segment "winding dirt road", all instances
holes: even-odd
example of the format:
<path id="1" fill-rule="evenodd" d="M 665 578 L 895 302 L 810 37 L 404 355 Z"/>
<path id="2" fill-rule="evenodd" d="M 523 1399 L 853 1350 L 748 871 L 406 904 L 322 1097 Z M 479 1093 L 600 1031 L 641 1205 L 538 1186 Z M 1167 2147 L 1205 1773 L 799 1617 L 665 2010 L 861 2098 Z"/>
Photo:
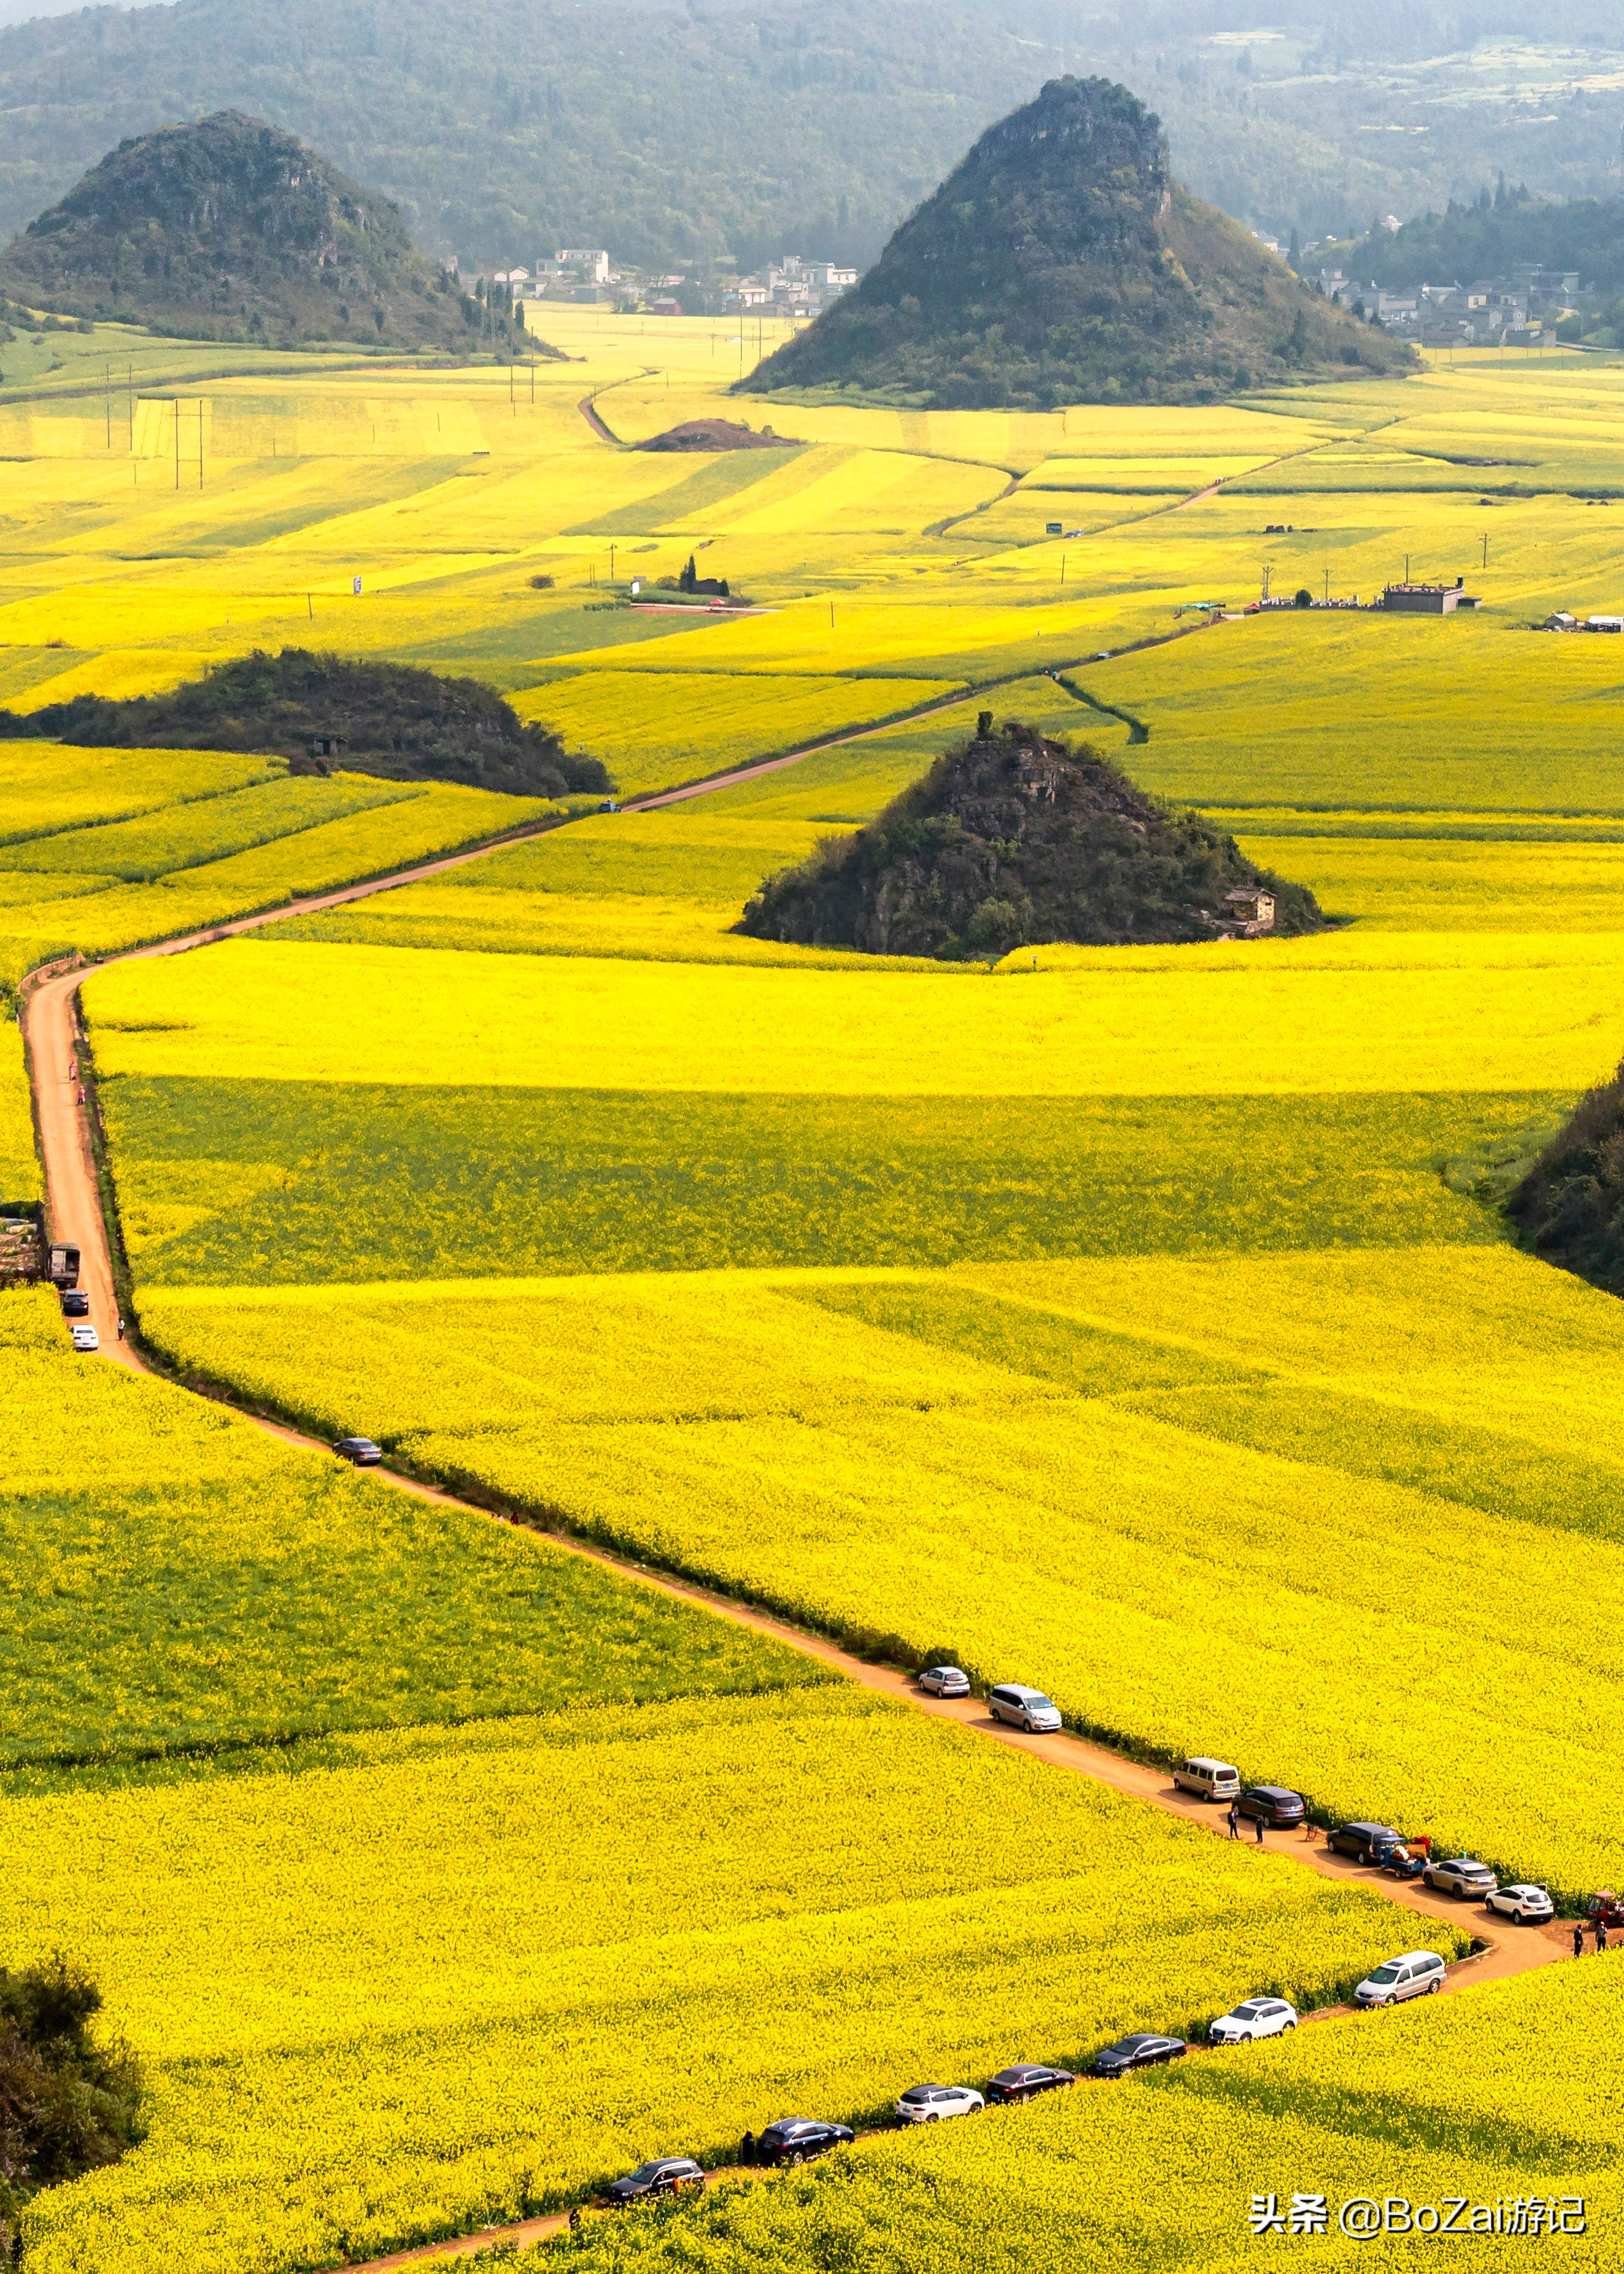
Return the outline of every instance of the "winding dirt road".
<path id="1" fill-rule="evenodd" d="M 87 1293 L 104 1356 L 136 1372 L 155 1373 L 136 1344 L 120 1334 L 109 1243 L 92 1140 L 89 1103 L 79 1076 L 79 988 L 93 966 L 45 967 L 26 983 L 22 1011 L 46 1185 L 48 1224 L 52 1239 L 75 1240 L 81 1251 L 80 1284 Z M 868 1689 L 1116 1791 L 1222 1836 L 1226 1827 L 1211 1807 L 1175 1791 L 1167 1773 L 1072 1735 L 1027 1736 L 993 1723 L 980 1701 L 929 1698 L 906 1673 L 861 1659 L 830 1639 L 692 1583 L 612 1555 L 582 1540 L 550 1531 L 545 1536 L 557 1547 L 609 1568 L 634 1582 L 780 1640 Z M 1449 1969 L 1449 1992 L 1536 1970 L 1568 1954 L 1570 1928 L 1516 1929 L 1495 1921 L 1487 1912 L 1364 1870 L 1291 1834 L 1270 1832 L 1261 1844 L 1325 1879 L 1357 1881 L 1405 1912 L 1467 1928 L 1485 1946 Z M 108 963 L 177 954 L 304 913 L 337 907 L 459 867 L 540 830 L 530 829 L 396 872 L 109 958 Z M 535 2243 L 567 2226 L 568 2214 L 556 2214 L 371 2261 L 364 2274 L 434 2257 L 462 2255 L 502 2242 Z M 413 1477 L 382 1467 L 371 1472 L 386 1485 L 425 1500 L 461 1507 L 486 1521 L 515 1523 L 518 1513 L 493 1513 Z M 289 1444 L 326 1450 L 320 1442 L 261 1414 L 244 1412 L 252 1424 Z M 748 767 L 688 794 L 764 771 Z"/>

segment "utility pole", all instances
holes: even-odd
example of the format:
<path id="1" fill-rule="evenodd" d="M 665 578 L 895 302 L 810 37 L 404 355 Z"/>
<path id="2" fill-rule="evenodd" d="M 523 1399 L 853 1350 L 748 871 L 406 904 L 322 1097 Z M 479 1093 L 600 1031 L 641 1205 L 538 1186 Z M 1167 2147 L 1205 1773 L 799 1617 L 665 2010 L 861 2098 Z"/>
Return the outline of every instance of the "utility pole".
<path id="1" fill-rule="evenodd" d="M 1404 581 L 1407 585 L 1410 580 L 1410 555 L 1408 552 L 1405 556 Z"/>
<path id="2" fill-rule="evenodd" d="M 1487 538 L 1485 531 L 1482 537 L 1482 566 L 1486 570 L 1487 560 Z"/>
<path id="3" fill-rule="evenodd" d="M 199 482 L 199 491 L 204 487 L 204 399 L 199 397 L 198 403 L 198 452 Z"/>
<path id="4" fill-rule="evenodd" d="M 173 403 L 174 419 L 175 486 L 177 493 L 181 486 L 180 476 L 179 398 L 176 397 Z"/>
<path id="5" fill-rule="evenodd" d="M 615 544 L 612 542 L 609 546 L 610 559 L 610 582 L 613 583 L 615 576 L 615 556 L 617 548 Z"/>
<path id="6" fill-rule="evenodd" d="M 106 366 L 105 392 L 106 434 L 106 447 L 110 455 L 111 444 L 111 380 L 109 361 Z"/>
<path id="7" fill-rule="evenodd" d="M 1328 566 L 1324 572 L 1324 598 L 1328 606 Z"/>

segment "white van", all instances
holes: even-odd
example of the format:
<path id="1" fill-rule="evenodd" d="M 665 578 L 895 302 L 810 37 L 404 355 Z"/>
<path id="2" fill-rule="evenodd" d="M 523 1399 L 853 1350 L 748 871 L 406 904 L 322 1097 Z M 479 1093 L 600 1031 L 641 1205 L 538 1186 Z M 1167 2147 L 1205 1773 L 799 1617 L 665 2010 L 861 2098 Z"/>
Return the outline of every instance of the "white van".
<path id="1" fill-rule="evenodd" d="M 1231 1801 L 1238 1798 L 1242 1788 L 1239 1773 L 1235 1766 L 1208 1757 L 1192 1757 L 1178 1765 L 1174 1773 L 1175 1788 L 1209 1801 Z"/>
<path id="2" fill-rule="evenodd" d="M 1362 2007 L 1385 2006 L 1442 1990 L 1447 1976 L 1444 1960 L 1433 1952 L 1419 1951 L 1408 1953 L 1385 1962 L 1357 1985 L 1354 1993 L 1356 2003 Z"/>

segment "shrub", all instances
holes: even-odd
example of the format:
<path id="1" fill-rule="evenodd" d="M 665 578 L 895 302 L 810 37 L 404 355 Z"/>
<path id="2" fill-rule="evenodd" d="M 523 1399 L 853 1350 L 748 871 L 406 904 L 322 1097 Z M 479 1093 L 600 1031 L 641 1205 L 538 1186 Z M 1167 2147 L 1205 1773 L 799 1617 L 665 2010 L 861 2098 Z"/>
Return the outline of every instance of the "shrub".
<path id="1" fill-rule="evenodd" d="M 105 2049 L 93 2042 L 87 2025 L 102 2004 L 101 1993 L 88 1977 L 58 1956 L 48 1967 L 0 1972 L 0 2258 L 9 2263 L 15 2253 L 19 2215 L 35 2193 L 116 2161 L 144 2135 L 138 2117 L 141 2076 L 132 2058 L 120 2048 Z"/>

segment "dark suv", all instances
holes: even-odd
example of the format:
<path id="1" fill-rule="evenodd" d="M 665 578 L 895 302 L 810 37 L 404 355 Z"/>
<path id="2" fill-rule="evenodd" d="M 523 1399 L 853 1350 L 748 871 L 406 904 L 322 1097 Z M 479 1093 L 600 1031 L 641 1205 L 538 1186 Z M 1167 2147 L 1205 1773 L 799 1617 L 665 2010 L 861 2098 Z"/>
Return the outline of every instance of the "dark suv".
<path id="1" fill-rule="evenodd" d="M 784 2163 L 797 2165 L 839 2145 L 851 2142 L 854 2135 L 851 2127 L 822 2120 L 786 2118 L 768 2126 L 761 2135 L 757 2149 L 758 2161 L 768 2165 Z"/>
<path id="2" fill-rule="evenodd" d="M 1305 1803 L 1301 1795 L 1289 1788 L 1266 1785 L 1250 1787 L 1242 1794 L 1237 1804 L 1240 1815 L 1262 1822 L 1267 1827 L 1282 1828 L 1301 1826 L 1305 1815 Z"/>
<path id="3" fill-rule="evenodd" d="M 609 2203 L 622 2204 L 692 2189 L 703 2190 L 705 2183 L 704 2173 L 695 2160 L 688 2157 L 669 2157 L 649 2162 L 626 2176 L 610 2184 L 605 2193 Z"/>
<path id="4" fill-rule="evenodd" d="M 1327 1835 L 1327 1845 L 1329 1849 L 1347 1855 L 1361 1864 L 1372 1865 L 1380 1864 L 1393 1849 L 1402 1844 L 1402 1835 L 1393 1828 L 1366 1821 L 1354 1821 L 1337 1827 Z"/>
<path id="5" fill-rule="evenodd" d="M 986 2097 L 989 2104 L 1011 2104 L 1025 2101 L 1036 2094 L 1075 2082 L 1074 2074 L 1045 2065 L 1017 2064 L 1000 2071 L 989 2083 Z"/>

